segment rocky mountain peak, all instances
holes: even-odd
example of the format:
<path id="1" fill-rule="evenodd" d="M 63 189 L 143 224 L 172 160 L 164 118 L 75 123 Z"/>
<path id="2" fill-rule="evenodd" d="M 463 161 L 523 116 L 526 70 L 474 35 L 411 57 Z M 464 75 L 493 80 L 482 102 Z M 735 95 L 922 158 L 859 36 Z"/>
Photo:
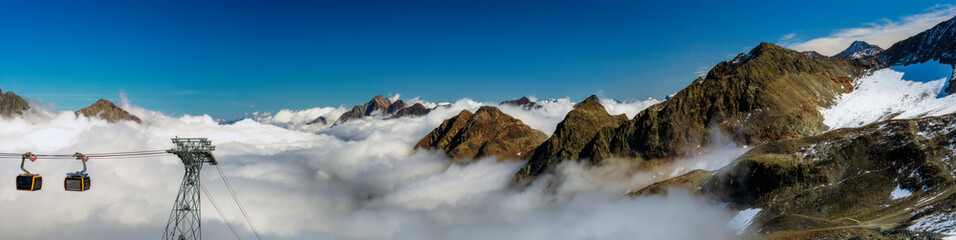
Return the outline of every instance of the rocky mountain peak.
<path id="1" fill-rule="evenodd" d="M 27 102 L 15 93 L 8 91 L 4 93 L 0 88 L 0 116 L 8 117 L 10 116 L 23 114 L 23 111 L 28 110 L 29 106 Z"/>
<path id="2" fill-rule="evenodd" d="M 956 17 L 938 24 L 932 28 L 894 44 L 880 55 L 880 62 L 887 66 L 900 65 L 906 65 L 934 60 L 944 64 L 956 64 Z"/>
<path id="3" fill-rule="evenodd" d="M 522 98 L 515 100 L 510 100 L 501 102 L 500 105 L 509 105 L 521 107 L 525 109 L 538 109 L 542 108 L 542 106 L 535 102 L 530 100 L 528 97 L 522 97 Z"/>
<path id="4" fill-rule="evenodd" d="M 756 57 L 762 56 L 766 54 L 783 53 L 790 51 L 794 51 L 772 43 L 765 42 L 761 42 L 756 46 L 749 51 L 746 55 L 743 55 L 744 59 L 741 59 L 742 55 L 738 55 L 732 62 L 737 62 L 741 63 L 744 61 L 752 59 Z"/>
<path id="5" fill-rule="evenodd" d="M 722 80 L 730 78 L 735 74 L 737 68 L 756 58 L 775 58 L 784 55 L 792 54 L 793 51 L 771 43 L 762 42 L 753 48 L 746 54 L 742 53 L 738 55 L 730 61 L 721 62 L 716 65 L 709 71 L 704 80 L 711 79 L 715 79 Z"/>
<path id="6" fill-rule="evenodd" d="M 802 53 L 813 59 L 818 60 L 824 59 L 828 57 L 827 56 L 815 51 L 803 51 Z"/>
<path id="7" fill-rule="evenodd" d="M 496 118 L 502 116 L 506 116 L 511 117 L 506 114 L 500 111 L 501 110 L 496 107 L 492 106 L 482 106 L 474 113 L 475 117 L 483 117 L 488 116 L 486 117 Z M 519 121 L 521 120 L 513 119 L 512 117 L 513 120 Z"/>
<path id="8" fill-rule="evenodd" d="M 766 42 L 762 42 L 758 44 L 758 45 L 751 49 L 751 51 L 747 54 L 752 55 L 758 55 L 766 51 L 771 51 L 785 49 L 777 45 Z"/>
<path id="9" fill-rule="evenodd" d="M 339 117 L 335 124 L 346 122 L 355 119 L 361 119 L 367 117 L 381 117 L 394 118 L 408 116 L 424 116 L 432 110 L 419 103 L 413 104 L 410 108 L 405 101 L 399 99 L 393 102 L 381 95 L 377 95 L 368 102 L 363 105 L 355 105 L 350 111 L 346 112 Z M 318 118 L 312 122 L 319 121 Z"/>
<path id="10" fill-rule="evenodd" d="M 364 105 L 365 109 L 364 116 L 382 116 L 388 114 L 387 109 L 391 105 L 391 101 L 385 98 L 380 95 L 376 95 L 374 98 Z"/>
<path id="11" fill-rule="evenodd" d="M 600 102 L 600 99 L 595 95 L 590 95 L 590 96 L 586 98 L 581 102 L 578 103 L 574 105 L 574 108 L 585 107 L 595 109 L 599 107 L 603 110 L 603 106 Z"/>
<path id="12" fill-rule="evenodd" d="M 316 124 L 322 125 L 326 125 L 328 124 L 328 120 L 324 116 L 320 116 L 315 119 L 306 123 L 307 125 Z"/>
<path id="13" fill-rule="evenodd" d="M 385 111 L 389 114 L 393 114 L 406 107 L 406 103 L 402 100 L 399 99 L 389 105 L 388 104 L 387 111 Z"/>
<path id="14" fill-rule="evenodd" d="M 86 117 L 98 117 L 112 123 L 122 120 L 128 120 L 138 123 L 142 122 L 139 118 L 120 108 L 113 103 L 104 99 L 100 99 L 90 106 L 82 109 L 76 112 L 77 116 L 81 114 Z"/>
<path id="15" fill-rule="evenodd" d="M 580 154 L 595 135 L 604 129 L 615 129 L 621 124 L 628 121 L 625 115 L 610 115 L 595 95 L 592 95 L 576 105 L 557 126 L 555 131 L 550 138 L 535 149 L 527 165 L 516 174 L 513 183 L 519 185 L 530 183 L 537 176 L 550 170 L 563 160 L 578 160 Z"/>
<path id="16" fill-rule="evenodd" d="M 866 42 L 857 40 L 852 43 L 848 48 L 833 57 L 842 57 L 852 59 L 856 59 L 869 56 L 873 56 L 879 54 L 884 51 L 883 49 L 878 46 L 870 44 Z"/>
<path id="17" fill-rule="evenodd" d="M 847 91 L 846 85 L 847 79 L 864 73 L 866 68 L 842 58 L 813 59 L 802 53 L 767 43 L 761 43 L 745 56 L 738 57 L 731 61 L 718 63 L 703 81 L 695 81 L 666 101 L 648 108 L 637 114 L 632 120 L 616 129 L 598 132 L 581 156 L 596 161 L 613 156 L 649 159 L 668 159 L 682 156 L 699 148 L 714 144 L 714 132 L 721 132 L 739 145 L 754 145 L 770 141 L 814 135 L 826 130 L 827 126 L 822 123 L 822 116 L 816 109 L 829 106 L 835 101 L 836 96 Z"/>
<path id="18" fill-rule="evenodd" d="M 927 62 L 932 60 L 944 64 L 952 65 L 954 68 L 954 75 L 956 75 L 956 17 L 944 22 L 938 24 L 932 28 L 894 44 L 879 55 L 879 61 L 881 65 L 886 66 L 907 65 Z M 956 93 L 956 79 L 950 78 L 949 85 L 944 91 L 949 94 Z"/>
<path id="19" fill-rule="evenodd" d="M 532 129 L 518 120 L 502 112 L 498 108 L 491 106 L 483 106 L 473 113 L 467 110 L 463 110 L 456 116 L 446 120 L 437 128 L 419 141 L 415 148 L 430 149 L 440 149 L 456 162 L 463 163 L 468 163 L 487 156 L 496 156 L 500 160 L 524 160 L 528 158 L 532 150 L 547 138 L 547 135 L 540 131 Z"/>
<path id="20" fill-rule="evenodd" d="M 428 114 L 432 109 L 426 107 L 422 104 L 420 103 L 416 103 L 412 105 L 413 106 L 403 108 L 396 112 L 392 117 L 395 118 L 410 116 L 423 116 Z"/>

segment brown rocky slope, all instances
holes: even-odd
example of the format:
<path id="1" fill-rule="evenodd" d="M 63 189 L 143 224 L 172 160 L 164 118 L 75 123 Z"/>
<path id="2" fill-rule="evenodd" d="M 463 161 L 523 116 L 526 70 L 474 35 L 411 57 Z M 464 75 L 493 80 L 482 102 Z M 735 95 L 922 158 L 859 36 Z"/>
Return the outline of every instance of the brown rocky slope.
<path id="1" fill-rule="evenodd" d="M 496 156 L 501 160 L 524 160 L 528 158 L 532 150 L 547 138 L 547 135 L 540 131 L 530 128 L 519 120 L 501 112 L 498 108 L 490 106 L 483 106 L 473 113 L 465 109 L 456 116 L 446 120 L 437 128 L 420 140 L 414 149 L 440 149 L 446 153 L 448 157 L 462 163 L 467 163 L 486 156 Z"/>
<path id="2" fill-rule="evenodd" d="M 342 114 L 333 124 L 343 123 L 355 119 L 362 119 L 366 117 L 383 117 L 394 118 L 410 116 L 423 116 L 427 114 L 432 110 L 419 103 L 409 106 L 402 100 L 397 100 L 393 102 L 381 95 L 377 95 L 368 102 L 363 105 L 356 105 L 349 111 Z M 308 124 L 327 124 L 329 120 L 321 116 L 307 123 Z"/>
<path id="3" fill-rule="evenodd" d="M 111 102 L 104 99 L 100 99 L 90 106 L 82 109 L 76 112 L 77 115 L 82 115 L 88 117 L 98 117 L 112 123 L 122 120 L 128 120 L 138 123 L 142 122 L 139 118 L 120 108 Z"/>
<path id="4" fill-rule="evenodd" d="M 761 43 L 748 54 L 742 54 L 730 62 L 721 62 L 714 67 L 705 78 L 700 78 L 668 100 L 644 110 L 618 128 L 601 131 L 587 147 L 581 157 L 596 161 L 613 156 L 650 159 L 671 158 L 689 155 L 715 141 L 714 133 L 726 135 L 730 141 L 742 145 L 755 145 L 770 141 L 815 135 L 827 130 L 818 109 L 832 105 L 837 95 L 852 90 L 852 79 L 863 74 L 868 67 L 843 59 L 813 59 L 804 54 L 768 43 Z"/>
<path id="5" fill-rule="evenodd" d="M 627 121 L 626 116 L 609 114 L 596 96 L 592 95 L 575 106 L 557 126 L 555 131 L 550 138 L 535 149 L 527 165 L 516 173 L 513 182 L 517 185 L 530 183 L 537 176 L 550 170 L 562 161 L 579 159 L 579 155 L 595 134 L 605 128 L 612 129 Z"/>
<path id="6" fill-rule="evenodd" d="M 28 103 L 22 98 L 16 94 L 12 92 L 8 91 L 5 94 L 0 88 L 0 116 L 4 116 L 7 117 L 15 115 L 21 115 L 25 111 L 29 109 Z"/>
<path id="7" fill-rule="evenodd" d="M 880 231 L 938 231 L 942 228 L 955 228 L 956 222 L 936 221 L 956 217 L 956 152 L 956 114 L 917 119 L 893 120 L 871 124 L 860 128 L 834 130 L 817 136 L 770 143 L 752 149 L 731 164 L 719 170 L 699 187 L 704 195 L 721 202 L 727 202 L 736 209 L 757 208 L 761 209 L 750 229 L 774 236 L 798 236 L 810 232 L 853 229 L 876 229 Z"/>

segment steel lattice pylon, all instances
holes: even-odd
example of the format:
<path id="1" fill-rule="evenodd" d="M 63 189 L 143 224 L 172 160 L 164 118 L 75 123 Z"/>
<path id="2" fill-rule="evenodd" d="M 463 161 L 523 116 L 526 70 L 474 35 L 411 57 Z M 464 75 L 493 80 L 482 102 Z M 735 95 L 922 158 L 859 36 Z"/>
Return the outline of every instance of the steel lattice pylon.
<path id="1" fill-rule="evenodd" d="M 201 239 L 201 232 L 200 171 L 205 163 L 216 165 L 217 163 L 214 156 L 210 152 L 216 149 L 207 138 L 172 138 L 172 141 L 176 146 L 166 152 L 176 154 L 183 162 L 185 169 L 185 173 L 176 199 L 170 214 L 162 240 L 196 240 Z"/>

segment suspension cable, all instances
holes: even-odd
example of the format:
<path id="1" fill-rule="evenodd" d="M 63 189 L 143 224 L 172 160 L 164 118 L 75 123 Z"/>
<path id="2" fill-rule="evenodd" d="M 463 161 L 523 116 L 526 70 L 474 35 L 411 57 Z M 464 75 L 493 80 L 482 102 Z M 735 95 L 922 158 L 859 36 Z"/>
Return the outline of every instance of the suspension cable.
<path id="1" fill-rule="evenodd" d="M 169 155 L 169 153 L 143 153 L 139 154 L 126 154 L 106 155 L 86 155 L 92 158 L 102 158 L 115 157 L 134 156 L 144 156 L 163 155 Z"/>
<path id="2" fill-rule="evenodd" d="M 141 159 L 147 157 L 167 157 L 172 155 L 164 154 L 151 154 L 149 155 L 126 155 L 104 156 L 92 156 L 89 158 L 93 159 L 104 160 L 104 159 L 108 160 L 119 159 Z M 75 158 L 69 159 L 71 158 L 54 158 L 46 157 L 41 159 L 50 160 L 75 160 Z M 0 156 L 0 159 L 18 160 L 22 157 L 4 156 Z"/>
<path id="3" fill-rule="evenodd" d="M 149 158 L 170 157 L 175 157 L 171 155 L 162 155 L 158 154 L 156 155 L 151 155 L 131 156 L 120 156 L 100 157 L 91 157 L 91 159 L 104 160 L 114 160 L 133 159 L 138 159 Z"/>
<path id="4" fill-rule="evenodd" d="M 226 176 L 218 165 L 213 165 L 215 166 L 231 194 L 233 198 L 250 227 L 253 231 L 257 239 L 262 240 L 259 233 L 241 202 L 238 198 L 236 193 L 234 189 Z"/>
<path id="5" fill-rule="evenodd" d="M 142 151 L 114 152 L 104 153 L 98 153 L 84 154 L 89 157 L 101 159 L 108 158 L 133 157 L 143 157 L 163 155 L 169 154 L 164 150 L 144 150 Z M 71 154 L 35 154 L 36 157 L 46 159 L 64 159 L 73 160 L 75 157 Z M 22 153 L 0 153 L 0 158 L 9 159 L 20 158 L 22 155 Z"/>
<path id="6" fill-rule="evenodd" d="M 148 157 L 169 156 L 167 150 L 144 150 L 142 151 L 114 152 L 85 154 L 87 157 L 99 159 L 127 159 Z M 261 240 L 261 236 L 238 197 L 232 185 L 220 167 L 216 164 L 216 168 L 247 223 L 253 231 L 257 239 Z M 242 239 L 238 232 L 227 219 L 217 203 L 204 185 L 200 184 L 201 190 L 205 194 L 228 227 L 238 239 Z M 46 159 L 67 159 L 71 160 L 75 158 L 73 154 L 35 154 L 34 156 Z M 0 159 L 22 159 L 23 153 L 6 153 L 0 152 Z"/>
<path id="7" fill-rule="evenodd" d="M 115 153 L 99 153 L 87 154 L 85 155 L 94 156 L 102 156 L 123 155 L 138 155 L 159 154 L 164 154 L 168 153 L 164 150 L 159 150 L 157 151 L 147 151 L 135 152 Z"/>
<path id="8" fill-rule="evenodd" d="M 202 191 L 210 201 L 215 209 L 219 214 L 223 221 L 234 234 L 236 238 L 242 240 L 242 239 L 237 231 L 227 219 L 217 203 L 212 196 L 205 187 L 204 185 L 200 184 L 200 186 Z"/>

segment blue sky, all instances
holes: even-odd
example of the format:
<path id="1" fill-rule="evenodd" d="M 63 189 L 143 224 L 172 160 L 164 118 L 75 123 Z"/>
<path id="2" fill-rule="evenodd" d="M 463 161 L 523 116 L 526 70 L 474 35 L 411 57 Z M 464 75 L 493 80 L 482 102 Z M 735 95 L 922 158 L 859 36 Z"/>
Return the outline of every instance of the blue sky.
<path id="1" fill-rule="evenodd" d="M 865 4 L 841 1 L 771 3 L 764 1 L 725 2 L 721 1 L 248 1 L 210 2 L 196 1 L 3 1 L 0 5 L 0 89 L 54 104 L 61 110 L 76 110 L 102 97 L 116 101 L 122 91 L 134 105 L 171 114 L 208 114 L 218 118 L 229 118 L 249 112 L 360 104 L 377 94 L 396 94 L 437 102 L 467 98 L 494 102 L 526 96 L 583 98 L 594 93 L 617 99 L 661 98 L 685 87 L 702 71 L 765 40 L 796 48 L 812 48 L 813 39 L 833 37 L 850 28 L 910 27 L 908 16 L 947 9 L 942 15 L 953 13 L 951 6 L 938 6 L 939 1 L 869 1 Z"/>

